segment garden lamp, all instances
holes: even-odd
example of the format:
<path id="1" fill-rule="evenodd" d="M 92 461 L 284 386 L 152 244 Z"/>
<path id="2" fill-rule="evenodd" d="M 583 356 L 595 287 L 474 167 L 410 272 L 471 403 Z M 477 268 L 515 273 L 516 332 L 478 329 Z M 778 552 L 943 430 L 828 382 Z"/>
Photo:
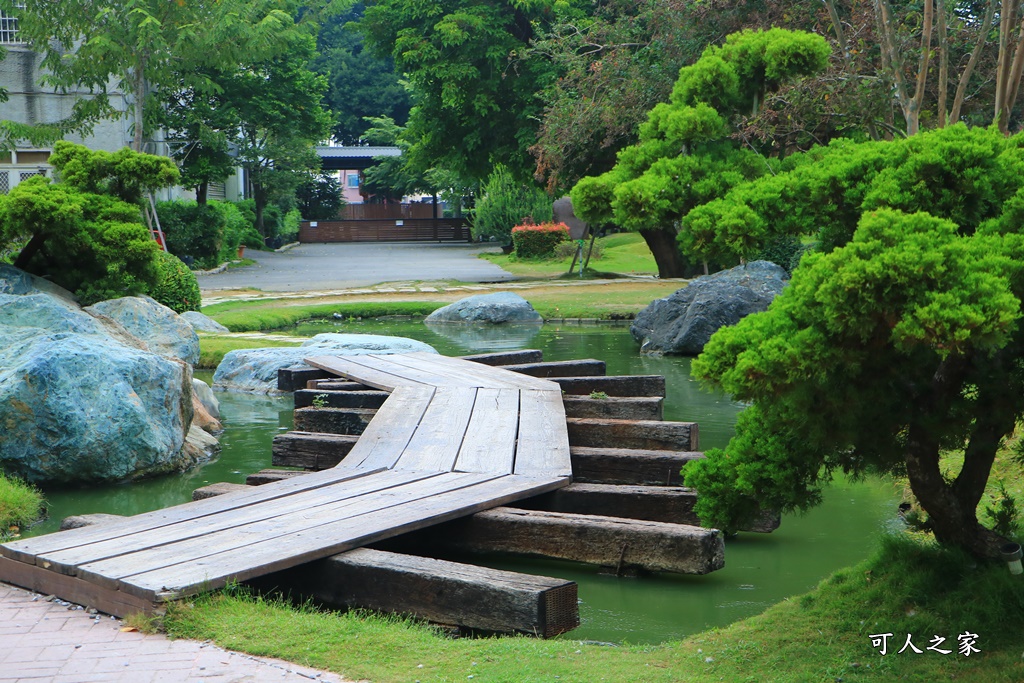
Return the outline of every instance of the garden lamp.
<path id="1" fill-rule="evenodd" d="M 1020 544 L 1016 543 L 1009 543 L 1001 547 L 1001 554 L 1003 558 L 1008 564 L 1011 574 L 1018 575 L 1024 573 L 1021 560 L 1024 555 Z"/>

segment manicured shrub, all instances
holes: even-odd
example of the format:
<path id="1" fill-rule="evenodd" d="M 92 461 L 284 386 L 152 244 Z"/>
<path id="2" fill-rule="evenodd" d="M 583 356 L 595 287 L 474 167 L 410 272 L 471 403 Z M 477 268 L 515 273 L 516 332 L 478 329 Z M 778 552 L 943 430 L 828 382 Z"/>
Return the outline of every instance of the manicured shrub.
<path id="1" fill-rule="evenodd" d="M 473 223 L 473 235 L 476 240 L 492 239 L 507 246 L 511 240 L 510 233 L 514 226 L 528 222 L 540 222 L 549 221 L 553 218 L 552 202 L 546 194 L 537 188 L 522 183 L 515 179 L 508 169 L 501 165 L 497 165 L 484 187 L 475 209 Z"/>
<path id="2" fill-rule="evenodd" d="M 522 258 L 540 258 L 553 256 L 557 245 L 568 240 L 569 236 L 569 228 L 563 223 L 550 223 L 517 225 L 510 231 L 516 256 Z"/>
<path id="3" fill-rule="evenodd" d="M 158 277 L 156 284 L 150 288 L 150 296 L 160 303 L 170 308 L 179 314 L 188 311 L 199 311 L 201 303 L 201 296 L 199 286 L 195 274 L 177 257 L 167 252 L 161 251 L 157 253 L 156 262 Z"/>
<path id="4" fill-rule="evenodd" d="M 208 203 L 219 215 L 223 231 L 223 237 L 217 259 L 218 263 L 224 263 L 236 258 L 239 245 L 242 244 L 247 231 L 252 230 L 244 215 L 234 203 L 229 202 L 212 201 Z"/>
<path id="5" fill-rule="evenodd" d="M 168 250 L 179 258 L 191 257 L 199 268 L 213 268 L 219 264 L 219 258 L 224 240 L 224 226 L 221 212 L 210 205 L 200 205 L 193 201 L 180 200 L 158 203 L 157 209 Z"/>

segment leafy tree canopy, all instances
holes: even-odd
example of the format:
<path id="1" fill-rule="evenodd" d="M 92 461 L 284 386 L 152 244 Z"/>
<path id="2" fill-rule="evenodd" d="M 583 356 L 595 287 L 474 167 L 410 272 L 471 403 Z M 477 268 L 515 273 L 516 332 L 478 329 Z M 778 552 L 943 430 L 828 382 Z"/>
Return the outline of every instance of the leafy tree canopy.
<path id="1" fill-rule="evenodd" d="M 938 541 L 993 557 L 1006 540 L 977 521 L 976 513 L 998 446 L 1024 415 L 1024 334 L 1020 322 L 1024 282 L 1024 239 L 1018 222 L 1012 231 L 1000 232 L 994 221 L 972 232 L 934 215 L 880 208 L 864 213 L 849 243 L 830 252 L 805 255 L 790 284 L 765 311 L 717 332 L 692 366 L 696 375 L 753 404 L 740 415 L 736 434 L 725 450 L 710 450 L 705 460 L 686 466 L 686 483 L 700 491 L 697 510 L 705 524 L 737 529 L 759 505 L 784 511 L 804 509 L 819 502 L 821 489 L 834 473 L 905 473 Z M 962 470 L 947 476 L 939 468 L 939 454 L 946 449 L 964 449 Z"/>
<path id="2" fill-rule="evenodd" d="M 675 244 L 676 222 L 693 208 L 721 195 L 732 187 L 772 169 L 767 160 L 729 137 L 738 115 L 755 112 L 767 93 L 789 80 L 823 69 L 830 50 L 823 38 L 807 33 L 773 29 L 766 31 L 745 31 L 729 36 L 721 47 L 709 46 L 695 64 L 681 69 L 669 101 L 653 107 L 639 132 L 639 142 L 619 152 L 616 166 L 605 174 L 583 178 L 572 190 L 573 205 L 577 214 L 595 225 L 613 221 L 629 230 L 640 232 L 651 247 L 662 277 L 682 276 L 684 267 Z"/>
<path id="3" fill-rule="evenodd" d="M 1024 201 L 1022 157 L 1015 138 L 1007 139 L 995 129 L 969 128 L 961 124 L 893 141 L 856 142 L 842 139 L 804 154 L 789 157 L 776 174 L 740 184 L 716 200 L 694 208 L 680 220 L 679 242 L 685 253 L 708 258 L 742 255 L 773 235 L 816 236 L 819 250 L 828 251 L 849 241 L 865 211 L 887 206 L 909 213 L 924 211 L 953 221 L 963 233 L 971 233 L 988 221 L 996 221 L 1006 230 L 1014 229 Z"/>
<path id="4" fill-rule="evenodd" d="M 393 59 L 389 56 L 382 58 L 375 56 L 364 44 L 364 36 L 349 23 L 359 21 L 364 13 L 364 4 L 359 2 L 342 12 L 323 19 L 317 41 L 318 56 L 311 61 L 310 68 L 327 78 L 328 88 L 324 103 L 336 118 L 331 132 L 334 140 L 346 145 L 357 145 L 368 127 L 367 117 L 389 117 L 400 126 L 405 126 L 411 105 L 411 96 L 395 71 Z"/>
<path id="5" fill-rule="evenodd" d="M 377 55 L 393 57 L 396 68 L 407 77 L 416 94 L 408 125 L 413 143 L 409 153 L 413 169 L 422 172 L 432 167 L 446 168 L 467 180 L 480 181 L 488 176 L 494 163 L 501 163 L 522 176 L 530 165 L 527 149 L 534 142 L 541 105 L 535 94 L 554 76 L 552 66 L 545 61 L 525 58 L 526 49 L 538 26 L 548 23 L 556 8 L 569 5 L 541 0 L 516 1 L 496 0 L 445 0 L 429 3 L 400 0 L 380 0 L 367 7 L 359 26 Z"/>
<path id="6" fill-rule="evenodd" d="M 297 204 L 302 217 L 307 220 L 326 220 L 336 218 L 341 208 L 345 203 L 340 184 L 335 175 L 323 173 L 310 175 L 299 184 L 296 193 Z"/>
<path id="7" fill-rule="evenodd" d="M 143 138 L 147 87 L 177 87 L 183 78 L 192 84 L 200 83 L 205 69 L 263 57 L 276 51 L 293 26 L 292 11 L 297 10 L 297 2 L 274 0 L 222 0 L 218 2 L 168 2 L 161 0 L 68 0 L 17 4 L 12 0 L 0 0 L 0 7 L 19 16 L 19 36 L 43 56 L 46 83 L 60 88 L 83 87 L 95 92 L 94 98 L 80 98 L 75 109 L 92 108 L 94 117 L 117 114 L 107 98 L 111 84 L 133 96 L 134 148 L 140 152 Z"/>

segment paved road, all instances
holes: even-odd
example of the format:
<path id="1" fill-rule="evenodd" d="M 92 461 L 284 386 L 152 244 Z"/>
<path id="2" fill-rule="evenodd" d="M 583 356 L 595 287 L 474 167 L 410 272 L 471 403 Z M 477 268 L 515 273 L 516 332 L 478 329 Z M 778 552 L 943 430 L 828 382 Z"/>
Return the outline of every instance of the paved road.
<path id="1" fill-rule="evenodd" d="M 200 287 L 204 292 L 252 287 L 269 292 L 291 292 L 362 287 L 383 282 L 406 281 L 457 280 L 468 282 L 491 282 L 509 280 L 515 277 L 491 263 L 476 256 L 483 251 L 494 250 L 493 246 L 441 243 L 345 243 L 341 244 L 304 244 L 282 253 L 247 251 L 245 255 L 257 261 L 257 265 L 232 269 L 214 275 L 198 275 Z"/>

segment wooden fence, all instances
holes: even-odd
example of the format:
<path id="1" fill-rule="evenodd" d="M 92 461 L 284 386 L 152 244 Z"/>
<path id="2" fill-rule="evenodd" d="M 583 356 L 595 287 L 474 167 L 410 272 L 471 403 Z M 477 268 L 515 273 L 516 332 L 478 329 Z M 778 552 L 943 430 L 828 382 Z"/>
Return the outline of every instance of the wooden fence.
<path id="1" fill-rule="evenodd" d="M 300 223 L 299 241 L 303 243 L 410 241 L 469 241 L 471 237 L 468 222 L 465 218 L 410 218 L 408 219 L 372 220 L 306 221 Z"/>
<path id="2" fill-rule="evenodd" d="M 413 204 L 347 204 L 341 207 L 338 216 L 338 220 L 391 220 L 416 219 L 428 219 L 434 217 L 434 206 L 429 203 L 415 203 Z"/>

